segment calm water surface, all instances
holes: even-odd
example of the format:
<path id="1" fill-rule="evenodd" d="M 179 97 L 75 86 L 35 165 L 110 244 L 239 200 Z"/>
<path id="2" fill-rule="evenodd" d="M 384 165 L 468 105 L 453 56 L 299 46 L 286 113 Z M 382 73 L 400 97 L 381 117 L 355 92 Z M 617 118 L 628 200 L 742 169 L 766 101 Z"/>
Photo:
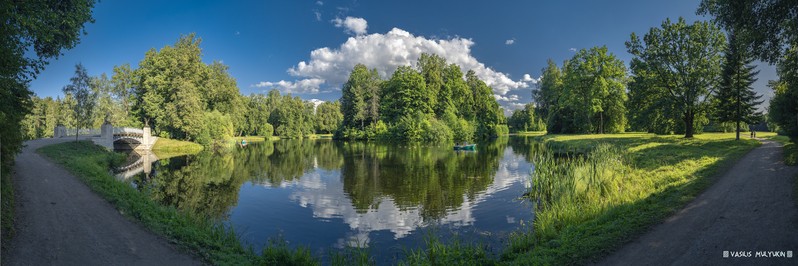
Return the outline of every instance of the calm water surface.
<path id="1" fill-rule="evenodd" d="M 527 160 L 529 139 L 513 137 L 479 145 L 477 152 L 454 152 L 449 145 L 438 147 L 411 147 L 358 142 L 340 142 L 329 140 L 285 140 L 252 144 L 234 149 L 161 159 L 154 155 L 136 156 L 118 177 L 129 182 L 158 202 L 184 210 L 209 216 L 233 226 L 243 239 L 258 249 L 268 243 L 269 239 L 280 237 L 292 246 L 307 246 L 318 256 L 326 257 L 330 251 L 350 246 L 368 247 L 377 262 L 392 262 L 401 257 L 403 250 L 423 246 L 425 237 L 432 233 L 446 239 L 454 235 L 467 242 L 475 241 L 497 248 L 503 247 L 508 234 L 533 219 L 532 204 L 519 198 L 526 190 L 532 166 Z"/>

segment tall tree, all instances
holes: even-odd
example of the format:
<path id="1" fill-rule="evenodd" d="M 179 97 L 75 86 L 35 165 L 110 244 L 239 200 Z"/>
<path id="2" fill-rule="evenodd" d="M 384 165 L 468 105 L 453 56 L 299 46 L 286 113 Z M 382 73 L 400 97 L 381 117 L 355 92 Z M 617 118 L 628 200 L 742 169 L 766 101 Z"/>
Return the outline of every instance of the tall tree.
<path id="1" fill-rule="evenodd" d="M 757 106 L 764 101 L 759 100 L 762 96 L 757 94 L 752 86 L 757 79 L 756 76 L 760 72 L 755 70 L 756 66 L 750 65 L 753 60 L 751 54 L 747 51 L 747 47 L 743 45 L 733 32 L 729 34 L 729 45 L 726 53 L 720 85 L 716 93 L 717 104 L 716 111 L 720 122 L 734 122 L 736 126 L 736 140 L 740 139 L 741 123 L 753 124 L 761 117 L 761 113 L 757 111 Z"/>
<path id="2" fill-rule="evenodd" d="M 0 26 L 0 93 L 0 178 L 0 187 L 11 187 L 9 175 L 14 156 L 22 146 L 23 135 L 20 129 L 21 122 L 30 111 L 31 105 L 31 94 L 28 85 L 46 65 L 49 59 L 56 58 L 61 55 L 64 49 L 70 49 L 78 44 L 86 22 L 93 22 L 91 11 L 95 3 L 95 0 L 76 0 L 74 1 L 0 1 L 0 16 L 3 22 Z M 5 193 L 13 190 L 3 190 L 2 211 L 3 221 L 9 221 L 14 200 Z M 5 233 L 10 232 L 11 224 L 3 223 L 1 231 Z"/>
<path id="3" fill-rule="evenodd" d="M 76 141 L 78 140 L 79 134 L 79 130 L 83 128 L 87 128 L 91 126 L 93 113 L 96 105 L 97 93 L 91 89 L 91 80 L 84 66 L 80 63 L 76 65 L 75 75 L 70 79 L 71 83 L 63 88 L 64 93 L 71 96 L 75 100 L 75 104 L 73 106 L 73 115 L 76 122 Z"/>
<path id="4" fill-rule="evenodd" d="M 382 102 L 380 110 L 381 116 L 386 122 L 391 123 L 399 120 L 399 118 L 412 115 L 417 112 L 424 114 L 433 114 L 431 102 L 431 94 L 426 88 L 423 76 L 412 68 L 408 66 L 400 66 L 393 74 L 391 78 L 384 84 L 381 95 Z"/>
<path id="5" fill-rule="evenodd" d="M 333 102 L 324 102 L 317 106 L 315 114 L 316 118 L 316 128 L 319 133 L 331 133 L 335 131 L 339 126 L 343 119 L 343 115 L 340 111 L 340 101 L 335 101 Z"/>
<path id="6" fill-rule="evenodd" d="M 565 66 L 562 94 L 559 98 L 559 104 L 570 107 L 571 114 L 562 114 L 569 118 L 565 125 L 567 133 L 604 133 L 609 132 L 613 133 L 624 132 L 626 125 L 626 112 L 625 103 L 627 99 L 626 88 L 627 77 L 625 64 L 608 51 L 606 46 L 580 50 Z"/>
<path id="7" fill-rule="evenodd" d="M 446 65 L 446 60 L 439 55 L 433 54 L 422 53 L 417 62 L 417 67 L 421 74 L 424 78 L 426 87 L 428 91 L 430 100 L 429 104 L 433 107 L 434 111 L 438 117 L 442 117 L 448 104 L 447 101 L 449 101 L 451 96 L 448 90 L 445 93 L 444 97 L 450 97 L 443 99 L 439 99 L 439 95 L 441 90 L 444 86 L 443 72 Z"/>
<path id="8" fill-rule="evenodd" d="M 546 68 L 542 69 L 542 75 L 541 80 L 538 84 L 536 89 L 532 91 L 532 96 L 536 106 L 536 113 L 546 121 L 548 132 L 560 132 L 562 128 L 561 116 L 559 110 L 561 108 L 559 105 L 559 98 L 562 94 L 563 80 L 562 72 L 553 60 L 549 59 Z"/>
<path id="9" fill-rule="evenodd" d="M 458 65 L 454 64 L 449 64 L 443 71 L 443 79 L 444 83 L 441 90 L 438 109 L 447 108 L 451 108 L 456 111 L 457 116 L 469 121 L 474 119 L 474 105 L 473 94 L 463 78 L 464 74 Z M 451 100 L 448 104 L 446 101 L 446 95 L 450 96 Z M 448 107 L 444 106 L 446 105 L 451 105 Z"/>
<path id="10" fill-rule="evenodd" d="M 666 91 L 665 97 L 676 105 L 681 113 L 681 118 L 684 124 L 686 138 L 693 138 L 696 114 L 700 115 L 718 82 L 722 57 L 721 53 L 725 48 L 725 37 L 718 28 L 709 22 L 696 22 L 689 26 L 681 16 L 677 22 L 673 23 L 668 19 L 663 22 L 661 28 L 652 28 L 644 37 L 643 42 L 633 33 L 630 41 L 626 42 L 627 49 L 634 56 L 631 63 L 632 74 L 647 73 L 638 77 L 651 78 L 645 83 Z"/>
<path id="11" fill-rule="evenodd" d="M 715 20 L 725 29 L 739 33 L 741 42 L 745 47 L 754 53 L 762 60 L 775 63 L 783 59 L 782 55 L 787 51 L 791 44 L 798 43 L 798 2 L 794 0 L 702 0 L 698 10 L 698 14 L 709 14 L 715 16 Z"/>
<path id="12" fill-rule="evenodd" d="M 379 119 L 379 113 L 380 97 L 379 90 L 381 81 L 376 69 L 369 70 L 364 64 L 357 64 L 353 69 L 348 80 L 344 85 L 342 89 L 341 106 L 341 111 L 344 116 L 344 120 L 342 124 L 345 127 L 353 127 L 362 130 L 368 125 L 375 122 Z"/>
<path id="13" fill-rule="evenodd" d="M 786 51 L 784 58 L 779 63 L 777 69 L 779 77 L 779 81 L 771 83 L 771 86 L 774 90 L 774 96 L 771 98 L 768 116 L 770 120 L 776 123 L 794 142 L 798 141 L 798 46 L 794 46 Z"/>
<path id="14" fill-rule="evenodd" d="M 128 63 L 122 65 L 113 67 L 113 74 L 111 80 L 111 87 L 112 85 L 111 93 L 115 101 L 118 102 L 123 112 L 122 113 L 123 118 L 120 124 L 122 126 L 131 126 L 140 127 L 139 118 L 132 112 L 133 108 L 136 104 L 136 94 L 135 83 L 137 85 L 136 76 L 133 70 Z"/>

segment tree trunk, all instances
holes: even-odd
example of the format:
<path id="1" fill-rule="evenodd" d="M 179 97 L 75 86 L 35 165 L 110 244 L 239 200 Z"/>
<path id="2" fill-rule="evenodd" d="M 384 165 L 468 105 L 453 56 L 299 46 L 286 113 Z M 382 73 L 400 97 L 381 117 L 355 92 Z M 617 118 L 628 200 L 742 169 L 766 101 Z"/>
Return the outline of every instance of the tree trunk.
<path id="1" fill-rule="evenodd" d="M 736 124 L 736 140 L 740 140 L 740 134 L 741 130 L 740 121 L 741 120 L 737 119 Z"/>
<path id="2" fill-rule="evenodd" d="M 693 138 L 693 126 L 694 114 L 691 110 L 685 113 L 684 121 L 685 123 L 685 138 Z"/>

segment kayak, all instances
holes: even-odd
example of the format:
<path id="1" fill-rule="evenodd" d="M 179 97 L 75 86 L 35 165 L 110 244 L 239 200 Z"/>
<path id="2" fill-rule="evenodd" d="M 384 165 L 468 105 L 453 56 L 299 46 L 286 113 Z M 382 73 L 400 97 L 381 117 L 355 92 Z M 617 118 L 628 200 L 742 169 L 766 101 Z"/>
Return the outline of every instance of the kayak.
<path id="1" fill-rule="evenodd" d="M 475 148 L 476 144 L 469 144 L 467 145 L 456 145 L 454 146 L 454 150 L 475 150 Z"/>

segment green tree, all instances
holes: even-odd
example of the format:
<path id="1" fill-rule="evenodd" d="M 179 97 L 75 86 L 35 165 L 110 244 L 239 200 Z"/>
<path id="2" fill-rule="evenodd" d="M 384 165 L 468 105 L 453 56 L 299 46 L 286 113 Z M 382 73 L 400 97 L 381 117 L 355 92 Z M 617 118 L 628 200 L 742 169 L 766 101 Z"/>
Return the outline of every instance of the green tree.
<path id="1" fill-rule="evenodd" d="M 435 114 L 439 117 L 441 117 L 449 106 L 451 99 L 451 94 L 446 86 L 444 95 L 438 95 L 445 86 L 444 85 L 443 71 L 447 66 L 444 58 L 434 54 L 430 55 L 423 52 L 417 62 L 417 67 L 425 81 L 426 89 L 429 95 L 429 105 L 433 107 Z M 439 96 L 443 96 L 441 100 Z"/>
<path id="2" fill-rule="evenodd" d="M 4 240 L 12 230 L 12 221 L 14 201 L 10 174 L 15 155 L 22 148 L 23 134 L 21 123 L 31 108 L 31 93 L 28 86 L 30 81 L 36 78 L 37 74 L 43 70 L 48 61 L 61 55 L 64 49 L 70 49 L 78 44 L 81 33 L 85 33 L 83 24 L 93 21 L 91 13 L 95 0 L 78 0 L 74 1 L 0 1 L 0 16 L 3 22 L 0 26 L 0 103 L 0 187 L 2 187 L 2 230 Z"/>
<path id="3" fill-rule="evenodd" d="M 76 65 L 75 75 L 70 79 L 71 83 L 63 88 L 63 92 L 68 95 L 71 95 L 75 102 L 72 109 L 74 118 L 76 123 L 76 142 L 79 138 L 79 129 L 91 127 L 92 120 L 98 94 L 91 89 L 91 79 L 88 75 L 84 66 L 80 63 Z"/>
<path id="4" fill-rule="evenodd" d="M 559 99 L 559 105 L 570 107 L 571 113 L 561 113 L 565 118 L 563 132 L 570 133 L 604 133 L 609 132 L 613 133 L 624 132 L 626 125 L 626 115 L 625 102 L 627 98 L 626 91 L 626 68 L 624 63 L 612 54 L 608 54 L 606 46 L 601 47 L 594 47 L 588 50 L 582 49 L 565 65 L 563 85 Z"/>
<path id="5" fill-rule="evenodd" d="M 357 64 L 353 69 L 348 80 L 343 86 L 342 90 L 341 105 L 341 113 L 345 116 L 341 126 L 348 128 L 356 128 L 362 131 L 368 125 L 376 122 L 379 118 L 380 95 L 379 90 L 381 81 L 376 69 L 369 70 L 365 65 Z"/>
<path id="6" fill-rule="evenodd" d="M 426 85 L 423 76 L 418 72 L 408 66 L 399 66 L 390 79 L 385 83 L 382 89 L 381 98 L 382 99 L 380 111 L 382 118 L 389 123 L 397 122 L 402 117 L 409 116 L 419 112 L 422 114 L 433 114 L 431 102 L 431 93 L 426 89 Z"/>
<path id="7" fill-rule="evenodd" d="M 763 102 L 759 100 L 762 96 L 757 94 L 752 86 L 757 79 L 755 77 L 760 72 L 755 70 L 756 66 L 750 65 L 754 58 L 748 52 L 746 47 L 736 38 L 736 34 L 730 32 L 729 37 L 729 47 L 726 53 L 720 85 L 716 93 L 716 110 L 719 122 L 734 122 L 736 126 L 736 140 L 740 139 L 741 123 L 754 124 L 761 117 L 761 113 L 757 111 L 757 106 Z"/>
<path id="8" fill-rule="evenodd" d="M 473 96 L 476 125 L 475 139 L 487 139 L 494 138 L 501 134 L 505 133 L 506 125 L 500 125 L 504 123 L 504 116 L 503 112 L 493 96 L 493 90 L 477 77 L 473 70 L 469 70 L 466 75 L 466 82 L 471 90 Z"/>
<path id="9" fill-rule="evenodd" d="M 567 106 L 560 105 L 560 101 L 563 94 L 563 71 L 549 58 L 547 67 L 542 70 L 541 82 L 538 83 L 538 89 L 533 91 L 533 99 L 537 107 L 538 113 L 545 118 L 546 124 L 546 131 L 556 133 L 562 132 L 564 127 L 563 113 L 570 113 L 570 108 Z M 568 61 L 563 62 L 564 69 Z"/>
<path id="10" fill-rule="evenodd" d="M 509 128 L 511 132 L 538 131 L 545 130 L 545 126 L 540 118 L 536 116 L 535 109 L 533 104 L 526 104 L 523 109 L 514 110 L 510 118 L 507 119 L 507 123 Z"/>
<path id="11" fill-rule="evenodd" d="M 772 63 L 776 63 L 781 60 L 791 44 L 798 43 L 798 4 L 793 0 L 702 0 L 698 10 L 698 14 L 709 14 L 715 16 L 715 21 L 727 30 L 737 32 L 742 44 L 761 59 Z"/>
<path id="12" fill-rule="evenodd" d="M 133 69 L 127 63 L 120 66 L 114 66 L 111 81 L 111 93 L 116 102 L 121 106 L 123 119 L 119 122 L 119 126 L 125 126 L 140 127 L 142 126 L 136 114 L 133 113 L 133 108 L 136 104 L 136 93 L 135 84 L 137 84 L 136 76 Z"/>
<path id="13" fill-rule="evenodd" d="M 443 71 L 443 85 L 439 94 L 438 111 L 444 110 L 444 114 L 449 107 L 456 113 L 457 117 L 462 118 L 469 121 L 474 119 L 474 111 L 473 107 L 474 103 L 473 98 L 473 94 L 463 78 L 464 76 L 459 66 L 455 64 L 449 64 Z M 450 97 L 450 101 L 447 102 L 447 97 Z"/>
<path id="14" fill-rule="evenodd" d="M 722 58 L 721 52 L 725 49 L 725 38 L 719 29 L 710 22 L 696 22 L 689 26 L 684 19 L 680 17 L 677 23 L 673 23 L 668 19 L 663 22 L 661 28 L 652 28 L 644 37 L 645 46 L 636 34 L 631 34 L 631 40 L 626 43 L 627 49 L 634 56 L 631 63 L 631 69 L 634 76 L 642 72 L 641 78 L 651 78 L 644 83 L 667 92 L 664 100 L 670 101 L 679 109 L 684 126 L 685 138 L 692 138 L 695 131 L 696 115 L 700 117 L 706 107 L 705 102 L 712 95 L 713 89 L 717 86 Z"/>
<path id="15" fill-rule="evenodd" d="M 774 95 L 771 99 L 768 115 L 770 120 L 776 123 L 783 132 L 792 139 L 793 142 L 798 141 L 798 47 L 794 46 L 787 50 L 783 58 L 777 66 L 779 81 L 772 82 L 771 86 L 774 90 Z"/>
<path id="16" fill-rule="evenodd" d="M 326 133 L 328 134 L 333 132 L 339 127 L 343 120 L 343 116 L 341 112 L 341 106 L 339 101 L 335 101 L 333 102 L 324 102 L 317 106 L 315 114 L 316 118 L 316 128 L 317 132 L 322 133 Z"/>

